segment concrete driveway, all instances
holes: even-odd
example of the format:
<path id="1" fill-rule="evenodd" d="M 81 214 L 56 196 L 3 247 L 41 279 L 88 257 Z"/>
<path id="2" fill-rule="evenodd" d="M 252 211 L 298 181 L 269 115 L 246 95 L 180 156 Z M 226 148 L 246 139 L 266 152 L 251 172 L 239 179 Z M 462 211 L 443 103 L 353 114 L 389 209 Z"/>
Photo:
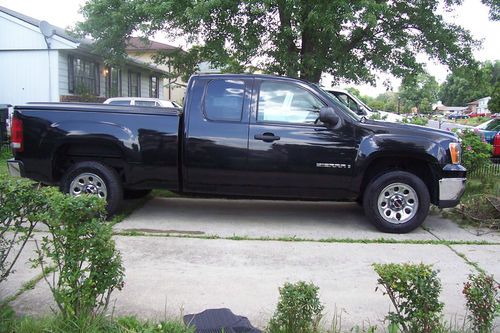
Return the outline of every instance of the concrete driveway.
<path id="1" fill-rule="evenodd" d="M 119 315 L 135 314 L 145 318 L 159 319 L 203 311 L 208 308 L 229 307 L 236 313 L 248 316 L 252 323 L 263 328 L 274 311 L 279 294 L 278 289 L 283 283 L 301 280 L 312 282 L 320 287 L 320 297 L 325 306 L 324 325 L 329 326 L 335 314 L 342 317 L 342 328 L 346 331 L 356 325 L 376 325 L 383 331 L 383 320 L 390 307 L 390 301 L 379 292 L 375 292 L 377 277 L 372 268 L 372 263 L 406 262 L 434 264 L 443 283 L 442 300 L 445 304 L 445 319 L 450 320 L 456 315 L 459 320 L 465 314 L 464 301 L 461 291 L 468 275 L 479 268 L 500 277 L 500 234 L 490 233 L 478 236 L 476 230 L 462 229 L 450 221 L 436 216 L 429 216 L 424 227 L 405 235 L 392 235 L 380 233 L 370 225 L 357 204 L 345 203 L 170 198 L 154 198 L 115 227 L 117 247 L 121 250 L 126 270 L 126 284 L 123 291 L 115 293 L 114 314 Z M 19 313 L 39 314 L 49 312 L 52 303 L 48 289 L 42 280 L 34 289 L 21 294 L 12 304 Z M 38 273 L 20 265 L 20 277 L 25 279 Z M 12 278 L 5 287 L 11 291 L 18 289 L 22 281 Z M 0 290 L 0 298 L 7 292 Z"/>

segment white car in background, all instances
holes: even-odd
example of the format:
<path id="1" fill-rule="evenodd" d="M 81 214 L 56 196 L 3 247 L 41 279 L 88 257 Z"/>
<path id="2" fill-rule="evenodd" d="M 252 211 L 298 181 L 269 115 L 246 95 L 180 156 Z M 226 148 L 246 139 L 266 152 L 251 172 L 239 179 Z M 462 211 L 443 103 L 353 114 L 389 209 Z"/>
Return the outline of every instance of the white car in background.
<path id="1" fill-rule="evenodd" d="M 114 105 L 137 106 L 162 107 L 181 108 L 183 107 L 174 101 L 162 100 L 157 98 L 135 97 L 113 97 L 115 98 L 110 98 L 105 101 L 104 100 L 104 104 Z"/>
<path id="2" fill-rule="evenodd" d="M 376 113 L 380 114 L 381 118 L 387 121 L 392 122 L 403 122 L 403 116 L 397 114 L 384 111 L 374 110 L 354 96 L 347 91 L 339 89 L 333 88 L 328 89 L 323 89 L 328 92 L 334 96 L 353 111 L 359 115 L 365 115 L 368 119 L 372 115 Z"/>

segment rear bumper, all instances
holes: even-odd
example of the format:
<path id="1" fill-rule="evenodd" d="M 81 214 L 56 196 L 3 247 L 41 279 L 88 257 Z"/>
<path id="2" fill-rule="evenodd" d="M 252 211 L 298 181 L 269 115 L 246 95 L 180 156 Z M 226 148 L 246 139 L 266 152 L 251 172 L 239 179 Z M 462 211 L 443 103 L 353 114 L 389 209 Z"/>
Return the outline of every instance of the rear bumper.
<path id="1" fill-rule="evenodd" d="M 454 207 L 459 204 L 461 198 L 465 190 L 466 181 L 465 174 L 466 170 L 463 166 L 459 165 L 448 165 L 443 168 L 446 174 L 445 178 L 439 179 L 439 208 L 447 208 Z"/>
<path id="2" fill-rule="evenodd" d="M 24 177 L 24 167 L 23 162 L 12 159 L 8 159 L 10 160 L 7 160 L 7 164 L 9 173 L 12 177 Z"/>

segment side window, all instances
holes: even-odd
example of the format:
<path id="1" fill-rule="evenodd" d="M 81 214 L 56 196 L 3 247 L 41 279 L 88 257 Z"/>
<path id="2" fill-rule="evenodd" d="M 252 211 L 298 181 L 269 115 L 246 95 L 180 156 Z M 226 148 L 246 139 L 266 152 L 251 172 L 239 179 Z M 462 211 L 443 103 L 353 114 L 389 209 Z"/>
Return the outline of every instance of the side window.
<path id="1" fill-rule="evenodd" d="M 155 103 L 157 102 L 153 101 L 141 100 L 136 100 L 135 103 L 136 106 L 155 106 Z"/>
<path id="2" fill-rule="evenodd" d="M 359 107 L 358 106 L 358 105 L 352 98 L 347 95 L 343 93 L 338 93 L 337 96 L 341 101 L 342 102 L 352 110 L 352 111 L 357 112 Z"/>
<path id="3" fill-rule="evenodd" d="M 126 106 L 130 105 L 130 101 L 124 100 L 115 100 L 117 101 L 112 101 L 108 104 L 113 105 L 128 105 Z"/>
<path id="4" fill-rule="evenodd" d="M 318 122 L 319 116 L 319 111 L 324 105 L 319 99 L 307 91 L 297 86 L 285 83 L 264 81 L 260 87 L 258 106 L 257 120 L 265 122 L 280 122 L 302 124 L 314 124 Z"/>
<path id="5" fill-rule="evenodd" d="M 242 116 L 243 102 L 244 98 L 245 84 L 243 81 L 235 80 L 223 80 L 214 80 L 209 82 L 207 88 L 204 102 L 204 106 L 206 117 L 211 120 L 232 121 L 240 121 Z"/>

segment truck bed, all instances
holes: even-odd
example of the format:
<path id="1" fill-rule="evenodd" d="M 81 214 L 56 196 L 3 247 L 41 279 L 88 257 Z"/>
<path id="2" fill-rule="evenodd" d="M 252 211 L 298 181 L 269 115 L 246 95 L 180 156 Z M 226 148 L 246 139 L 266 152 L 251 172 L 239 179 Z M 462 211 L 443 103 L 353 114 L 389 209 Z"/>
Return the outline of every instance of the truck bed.
<path id="1" fill-rule="evenodd" d="M 25 161 L 23 171 L 26 176 L 39 181 L 51 184 L 58 183 L 66 164 L 90 159 L 100 161 L 112 166 L 118 171 L 127 188 L 147 188 L 152 184 L 174 190 L 178 189 L 178 134 L 181 115 L 177 109 L 173 108 L 114 106 L 100 104 L 68 103 L 34 103 L 15 107 L 15 110 L 27 130 L 25 134 L 25 150 L 16 152 L 16 157 Z"/>

